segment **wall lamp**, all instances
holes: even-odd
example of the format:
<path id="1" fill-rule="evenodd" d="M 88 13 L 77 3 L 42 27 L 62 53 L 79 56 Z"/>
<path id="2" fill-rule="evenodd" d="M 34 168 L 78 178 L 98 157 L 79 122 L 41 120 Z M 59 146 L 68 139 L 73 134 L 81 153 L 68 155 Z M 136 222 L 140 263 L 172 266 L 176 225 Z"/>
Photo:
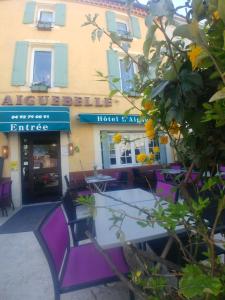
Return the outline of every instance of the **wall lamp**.
<path id="1" fill-rule="evenodd" d="M 1 147 L 2 153 L 2 157 L 6 159 L 7 157 L 8 159 L 9 153 L 9 147 L 6 145 L 5 145 Z"/>
<path id="2" fill-rule="evenodd" d="M 74 154 L 75 150 L 74 144 L 71 142 L 68 144 L 68 152 L 70 156 Z"/>

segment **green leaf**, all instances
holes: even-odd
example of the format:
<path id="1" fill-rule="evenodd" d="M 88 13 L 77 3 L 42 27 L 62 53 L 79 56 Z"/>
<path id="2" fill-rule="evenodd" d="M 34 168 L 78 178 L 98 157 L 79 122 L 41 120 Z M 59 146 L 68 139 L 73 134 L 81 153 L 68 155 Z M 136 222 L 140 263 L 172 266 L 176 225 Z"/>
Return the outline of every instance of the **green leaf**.
<path id="1" fill-rule="evenodd" d="M 144 56 L 148 58 L 149 54 L 149 51 L 152 45 L 153 41 L 155 38 L 155 32 L 157 28 L 157 26 L 153 24 L 153 25 L 150 26 L 147 33 L 145 41 L 143 46 L 143 50 Z"/>
<path id="2" fill-rule="evenodd" d="M 209 276 L 209 275 L 203 273 L 200 268 L 196 265 L 188 265 L 183 269 L 184 275 L 183 273 L 183 277 L 180 282 L 180 291 L 185 297 L 190 298 L 196 297 L 199 296 L 203 296 L 203 294 L 210 294 L 216 296 L 220 293 L 223 287 L 221 282 L 219 278 Z"/>
<path id="3" fill-rule="evenodd" d="M 220 18 L 222 19 L 225 24 L 225 1 L 223 0 L 218 0 L 218 10 Z"/>
<path id="4" fill-rule="evenodd" d="M 177 26 L 173 33 L 173 36 L 179 36 L 183 38 L 188 39 L 191 41 L 200 45 L 204 45 L 205 47 L 206 43 L 205 41 L 206 39 L 203 30 L 199 29 L 199 25 L 197 21 L 194 20 L 192 23 L 188 24 L 184 24 Z"/>
<path id="5" fill-rule="evenodd" d="M 111 90 L 111 93 L 110 91 L 109 96 L 110 98 L 114 96 L 118 91 L 119 90 Z"/>
<path id="6" fill-rule="evenodd" d="M 198 20 L 201 20 L 205 15 L 207 11 L 207 7 L 209 2 L 209 0 L 206 0 L 203 4 L 203 1 L 201 0 L 193 0 L 192 3 L 193 17 Z"/>
<path id="7" fill-rule="evenodd" d="M 162 92 L 166 87 L 169 83 L 169 81 L 163 81 L 165 80 L 161 81 L 161 83 L 152 89 L 151 98 L 154 98 Z"/>
<path id="8" fill-rule="evenodd" d="M 218 91 L 210 98 L 209 102 L 212 102 L 220 100 L 225 98 L 225 86 L 224 88 L 219 91 Z"/>

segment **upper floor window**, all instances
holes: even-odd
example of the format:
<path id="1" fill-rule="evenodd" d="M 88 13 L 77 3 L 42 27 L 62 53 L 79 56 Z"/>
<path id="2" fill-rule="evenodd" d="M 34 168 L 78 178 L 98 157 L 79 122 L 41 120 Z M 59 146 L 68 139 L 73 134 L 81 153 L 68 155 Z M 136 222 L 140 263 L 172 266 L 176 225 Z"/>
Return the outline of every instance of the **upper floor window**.
<path id="1" fill-rule="evenodd" d="M 120 59 L 120 69 L 121 77 L 120 75 L 121 81 L 121 90 L 127 93 L 133 92 L 135 88 L 134 81 L 135 77 L 135 73 L 134 66 L 133 62 L 128 62 L 123 59 Z"/>
<path id="2" fill-rule="evenodd" d="M 43 84 L 47 86 L 47 87 L 51 87 L 52 75 L 52 52 L 50 51 L 41 51 L 37 50 L 39 51 L 34 51 L 34 56 L 32 80 L 32 84 Z"/>
<path id="3" fill-rule="evenodd" d="M 65 26 L 66 16 L 66 5 L 63 3 L 44 3 L 32 1 L 28 1 L 26 4 L 23 19 L 23 23 L 26 24 L 37 24 L 38 29 L 44 29 L 48 28 L 46 24 L 50 24 L 51 25 L 50 29 L 53 25 L 60 26 Z M 41 24 L 45 24 L 47 28 L 41 28 Z"/>
<path id="4" fill-rule="evenodd" d="M 51 29 L 54 23 L 54 15 L 53 11 L 40 10 L 39 13 L 38 21 L 37 23 L 37 27 L 40 29 Z"/>
<path id="5" fill-rule="evenodd" d="M 112 11 L 106 11 L 106 15 L 107 29 L 109 32 L 118 34 L 122 39 L 125 39 L 131 41 L 133 37 L 134 38 L 140 39 L 141 37 L 141 32 L 139 23 L 139 19 L 137 17 L 133 16 L 128 17 L 128 16 L 120 14 L 118 14 Z"/>
<path id="6" fill-rule="evenodd" d="M 57 87 L 64 88 L 68 87 L 68 48 L 67 44 L 61 43 L 49 44 L 39 43 L 32 43 L 25 41 L 17 41 L 16 44 L 13 64 L 12 71 L 12 80 L 11 82 L 13 86 L 22 86 L 29 87 L 35 85 L 35 88 L 38 92 L 38 85 L 41 84 L 41 88 L 48 87 Z"/>

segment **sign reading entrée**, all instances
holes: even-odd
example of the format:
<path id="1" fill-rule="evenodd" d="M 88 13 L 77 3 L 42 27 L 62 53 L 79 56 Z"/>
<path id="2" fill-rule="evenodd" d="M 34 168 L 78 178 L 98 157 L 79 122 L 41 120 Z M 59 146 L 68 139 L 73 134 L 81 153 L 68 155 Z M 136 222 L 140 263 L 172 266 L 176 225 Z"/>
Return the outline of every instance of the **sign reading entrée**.
<path id="1" fill-rule="evenodd" d="M 79 114 L 79 119 L 81 123 L 85 123 L 102 124 L 127 124 L 131 125 L 132 124 L 136 125 L 138 124 L 143 125 L 146 120 L 137 115 L 131 115 L 113 114 Z"/>
<path id="2" fill-rule="evenodd" d="M 42 106 L 32 107 L 25 106 L 21 107 L 0 107 L 0 132 L 26 132 L 61 131 L 70 131 L 70 123 L 69 108 L 65 107 L 40 107 Z"/>

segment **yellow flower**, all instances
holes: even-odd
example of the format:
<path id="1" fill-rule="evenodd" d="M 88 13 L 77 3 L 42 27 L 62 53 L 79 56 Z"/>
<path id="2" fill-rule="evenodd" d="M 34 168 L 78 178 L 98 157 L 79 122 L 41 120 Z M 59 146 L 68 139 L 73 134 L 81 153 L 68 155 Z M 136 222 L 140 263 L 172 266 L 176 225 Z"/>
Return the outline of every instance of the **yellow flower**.
<path id="1" fill-rule="evenodd" d="M 170 126 L 169 128 L 169 132 L 172 134 L 178 134 L 179 132 L 179 127 L 176 121 L 173 121 Z"/>
<path id="2" fill-rule="evenodd" d="M 160 144 L 167 144 L 168 142 L 168 136 L 160 136 Z"/>
<path id="3" fill-rule="evenodd" d="M 201 47 L 192 45 L 191 48 L 192 49 L 188 52 L 188 56 L 192 64 L 192 68 L 193 70 L 197 68 L 199 64 L 199 55 L 202 53 L 203 49 Z"/>
<path id="4" fill-rule="evenodd" d="M 155 154 L 154 153 L 150 153 L 149 155 L 149 159 L 152 160 L 154 160 L 155 156 Z"/>
<path id="5" fill-rule="evenodd" d="M 151 129 L 146 131 L 146 136 L 150 139 L 154 139 L 155 135 L 155 133 L 154 129 Z"/>
<path id="6" fill-rule="evenodd" d="M 145 123 L 144 127 L 145 126 L 146 131 L 150 130 L 154 130 L 153 126 L 153 122 L 152 119 L 150 119 Z"/>
<path id="7" fill-rule="evenodd" d="M 153 152 L 155 153 L 159 153 L 160 152 L 160 148 L 158 146 L 154 146 L 156 147 L 153 147 Z"/>
<path id="8" fill-rule="evenodd" d="M 219 20 L 220 18 L 219 12 L 218 11 L 214 11 L 213 13 L 213 17 L 215 20 Z"/>
<path id="9" fill-rule="evenodd" d="M 143 105 L 144 109 L 150 111 L 148 110 L 153 110 L 154 108 L 154 103 L 151 101 L 145 101 L 145 103 Z"/>
<path id="10" fill-rule="evenodd" d="M 122 139 L 122 135 L 120 133 L 116 133 L 113 137 L 113 142 L 117 144 L 119 144 L 120 143 Z"/>
<path id="11" fill-rule="evenodd" d="M 136 156 L 137 162 L 144 163 L 146 160 L 147 159 L 147 155 L 145 153 L 141 153 Z"/>

